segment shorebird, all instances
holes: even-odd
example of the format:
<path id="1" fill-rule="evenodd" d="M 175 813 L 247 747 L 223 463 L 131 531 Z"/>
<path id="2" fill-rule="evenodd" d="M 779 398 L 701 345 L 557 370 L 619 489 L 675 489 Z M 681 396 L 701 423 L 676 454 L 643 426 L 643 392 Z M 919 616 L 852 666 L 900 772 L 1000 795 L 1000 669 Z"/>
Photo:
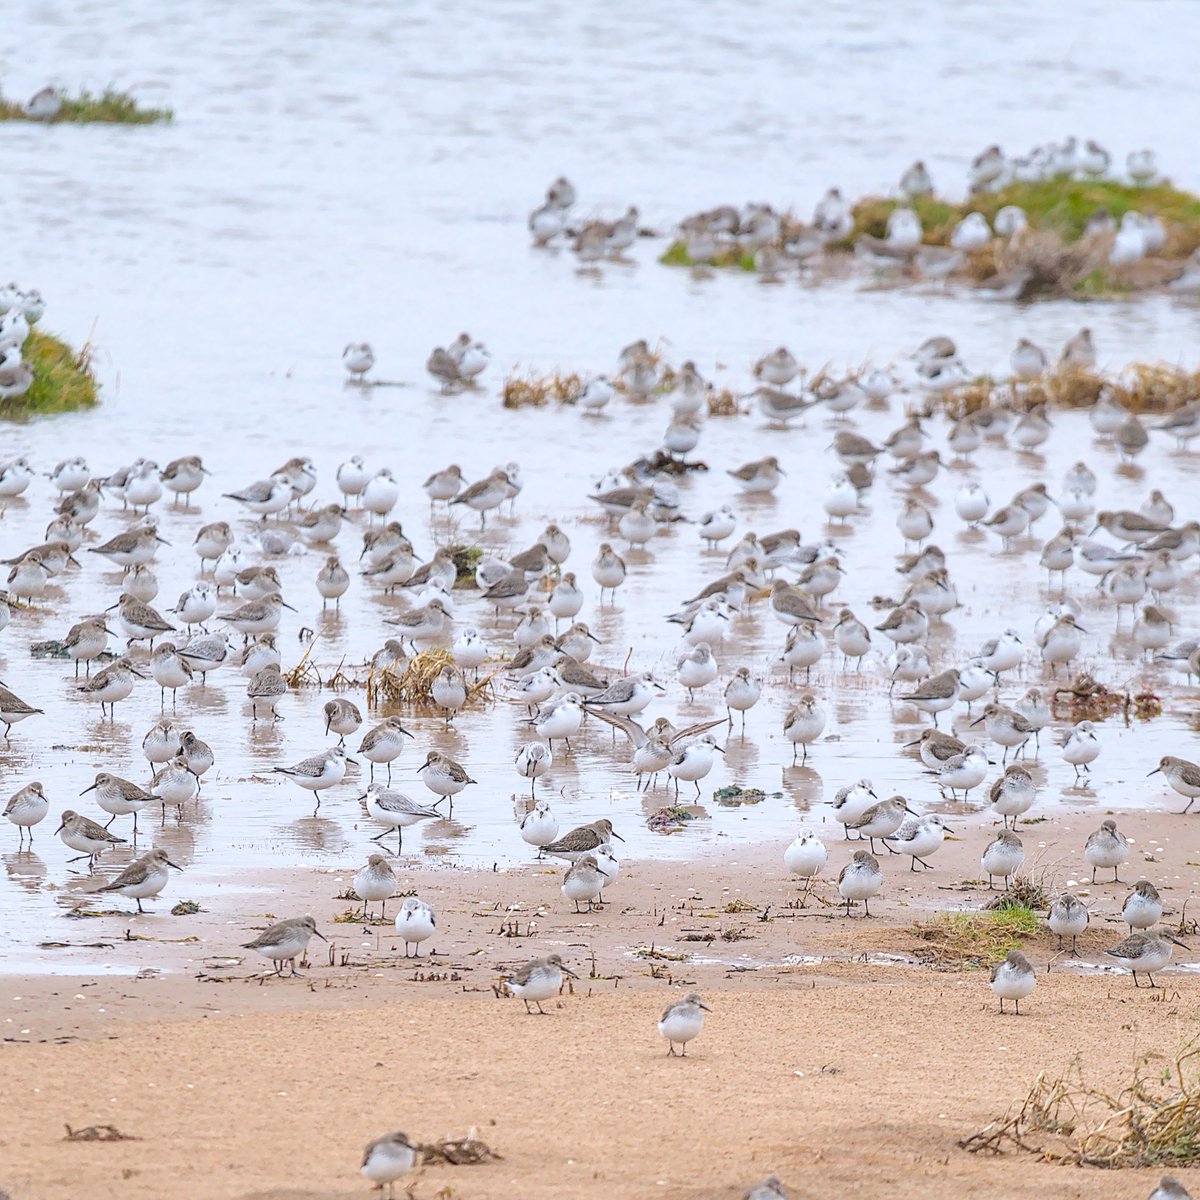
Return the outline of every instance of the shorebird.
<path id="1" fill-rule="evenodd" d="M 317 930 L 314 917 L 307 916 L 285 919 L 269 927 L 251 941 L 243 944 L 243 948 L 252 949 L 274 963 L 274 974 L 282 976 L 282 965 L 286 962 L 291 964 L 291 976 L 298 976 L 296 963 L 305 953 L 311 937 L 315 936 L 324 941 L 328 940 Z"/>
<path id="2" fill-rule="evenodd" d="M 675 1046 L 680 1044 L 679 1056 L 686 1056 L 686 1044 L 697 1037 L 702 1030 L 704 1022 L 704 1013 L 712 1011 L 703 1003 L 700 994 L 693 992 L 667 1007 L 658 1023 L 658 1030 L 661 1037 L 669 1041 L 668 1056 L 676 1056 Z"/>
<path id="3" fill-rule="evenodd" d="M 1019 1004 L 1021 999 L 1025 998 L 1033 992 L 1036 984 L 1035 972 L 1023 953 L 1018 950 L 1010 950 L 1003 961 L 994 966 L 991 973 L 990 982 L 991 990 L 1000 1000 L 1000 1013 L 1004 1014 L 1004 1001 L 1010 999 L 1014 1004 L 1015 1014 L 1019 1016 Z"/>
<path id="4" fill-rule="evenodd" d="M 553 998 L 560 993 L 565 976 L 577 979 L 577 974 L 563 964 L 561 956 L 556 953 L 543 958 L 534 959 L 512 972 L 501 977 L 510 994 L 523 1001 L 527 1015 L 547 1015 L 542 1007 L 542 1002 Z M 531 1002 L 537 1006 L 537 1013 L 530 1008 Z"/>

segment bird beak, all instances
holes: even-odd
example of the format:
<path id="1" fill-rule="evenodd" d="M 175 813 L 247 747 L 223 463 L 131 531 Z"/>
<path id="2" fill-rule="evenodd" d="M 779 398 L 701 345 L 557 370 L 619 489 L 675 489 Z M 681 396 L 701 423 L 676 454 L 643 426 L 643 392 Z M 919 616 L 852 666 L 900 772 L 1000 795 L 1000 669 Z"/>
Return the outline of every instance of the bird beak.
<path id="1" fill-rule="evenodd" d="M 182 872 L 183 868 L 180 867 L 169 859 L 165 861 L 167 861 L 167 865 L 172 868 L 176 869 L 178 871 Z"/>
<path id="2" fill-rule="evenodd" d="M 920 745 L 920 739 L 918 739 L 904 744 L 903 748 L 911 748 Z"/>
<path id="3" fill-rule="evenodd" d="M 1190 947 L 1178 939 L 1170 936 L 1169 940 L 1176 945 L 1177 945 L 1186 950 L 1190 951 Z"/>
<path id="4" fill-rule="evenodd" d="M 721 746 L 714 743 L 713 749 L 725 755 L 725 747 Z"/>
<path id="5" fill-rule="evenodd" d="M 971 723 L 971 727 L 975 727 L 986 719 L 982 716 L 981 717 L 972 722 Z"/>
<path id="6" fill-rule="evenodd" d="M 706 1005 L 702 1003 L 698 1003 L 698 1007 L 707 1013 L 713 1011 Z"/>
<path id="7" fill-rule="evenodd" d="M 171 545 L 171 543 L 161 538 L 156 535 L 155 541 L 159 543 L 165 545 Z"/>
<path id="8" fill-rule="evenodd" d="M 360 766 L 360 763 L 346 755 L 345 761 L 357 767 Z"/>
<path id="9" fill-rule="evenodd" d="M 96 789 L 97 784 L 93 784 L 79 793 L 80 796 L 84 795 Z"/>
<path id="10" fill-rule="evenodd" d="M 114 637 L 118 636 L 117 634 L 106 626 L 104 628 L 107 634 Z M 111 611 L 110 609 L 105 611 Z"/>
<path id="11" fill-rule="evenodd" d="M 65 829 L 65 822 L 60 824 L 60 826 L 56 829 L 55 833 L 56 835 L 61 832 L 64 827 Z"/>
<path id="12" fill-rule="evenodd" d="M 1075 627 L 1076 629 L 1085 634 L 1089 632 L 1086 628 L 1081 627 L 1076 624 Z"/>
<path id="13" fill-rule="evenodd" d="M 565 974 L 577 980 L 579 977 L 574 971 L 564 965 L 560 969 Z"/>
<path id="14" fill-rule="evenodd" d="M 614 831 L 611 831 L 611 836 L 617 838 L 617 840 L 625 841 L 625 839 Z"/>
<path id="15" fill-rule="evenodd" d="M 1161 767 L 1157 767 L 1147 774 L 1147 777 L 1153 776 L 1153 775 L 1161 772 Z"/>
<path id="16" fill-rule="evenodd" d="M 67 562 L 76 566 L 77 567 L 81 567 L 81 565 L 77 559 L 75 558 L 73 554 L 69 554 L 67 558 Z"/>
<path id="17" fill-rule="evenodd" d="M 328 942 L 328 939 L 322 934 L 318 930 L 314 929 L 312 934 L 318 937 L 323 941 Z"/>
<path id="18" fill-rule="evenodd" d="M 598 638 L 589 631 L 586 637 L 600 645 L 600 639 Z"/>
<path id="19" fill-rule="evenodd" d="M 141 679 L 145 679 L 149 678 L 149 676 L 136 670 L 131 667 L 130 669 L 132 674 L 136 677 Z"/>
<path id="20" fill-rule="evenodd" d="M 416 736 L 409 731 L 401 727 L 400 732 L 414 740 Z"/>
<path id="21" fill-rule="evenodd" d="M 200 468 L 202 474 L 207 476 L 211 476 L 212 472 L 202 466 Z"/>
<path id="22" fill-rule="evenodd" d="M 281 606 L 288 609 L 291 611 L 295 612 L 299 611 L 292 606 L 281 600 Z"/>

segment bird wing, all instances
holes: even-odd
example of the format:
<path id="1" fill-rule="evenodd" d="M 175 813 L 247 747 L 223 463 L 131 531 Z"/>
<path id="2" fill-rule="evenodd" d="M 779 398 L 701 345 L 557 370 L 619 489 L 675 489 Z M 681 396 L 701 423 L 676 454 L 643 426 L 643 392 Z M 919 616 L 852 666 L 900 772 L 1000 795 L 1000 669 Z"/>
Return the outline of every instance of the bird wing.
<path id="1" fill-rule="evenodd" d="M 723 719 L 717 719 L 699 722 L 683 728 L 675 732 L 667 741 L 667 746 L 674 747 L 682 741 L 697 736 L 714 727 L 726 723 Z"/>
<path id="2" fill-rule="evenodd" d="M 600 709 L 593 709 L 584 704 L 588 712 L 602 721 L 624 732 L 631 742 L 635 750 L 642 748 L 648 740 L 648 736 L 644 728 L 630 718 L 608 713 Z"/>

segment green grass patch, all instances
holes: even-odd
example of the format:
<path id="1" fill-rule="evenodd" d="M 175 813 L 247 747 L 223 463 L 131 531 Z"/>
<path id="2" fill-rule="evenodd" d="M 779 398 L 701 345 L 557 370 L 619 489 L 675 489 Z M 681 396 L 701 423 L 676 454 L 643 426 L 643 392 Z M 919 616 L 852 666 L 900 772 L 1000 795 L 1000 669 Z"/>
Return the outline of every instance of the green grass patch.
<path id="1" fill-rule="evenodd" d="M 1170 232 L 1165 252 L 1169 257 L 1185 257 L 1200 241 L 1200 197 L 1165 183 L 1146 188 L 1113 181 L 1087 181 L 1056 179 L 1028 183 L 1015 182 L 998 191 L 975 194 L 959 205 L 931 197 L 920 197 L 911 204 L 921 220 L 925 244 L 946 245 L 956 223 L 972 211 L 980 212 L 991 225 L 1000 209 L 1011 204 L 1023 208 L 1032 228 L 1052 232 L 1068 242 L 1080 238 L 1087 220 L 1100 209 L 1105 209 L 1117 220 L 1130 209 L 1160 217 Z M 887 219 L 898 203 L 893 199 L 870 197 L 858 201 L 853 208 L 854 231 L 847 243 L 860 233 L 885 237 Z"/>
<path id="2" fill-rule="evenodd" d="M 90 366 L 90 349 L 87 345 L 80 353 L 53 336 L 35 328 L 30 333 L 23 347 L 23 357 L 34 369 L 34 382 L 23 396 L 0 402 L 0 416 L 11 418 L 34 414 L 70 412 L 95 407 L 98 402 L 97 385 Z"/>
<path id="3" fill-rule="evenodd" d="M 59 112 L 52 118 L 40 119 L 30 116 L 23 103 L 0 98 L 0 121 L 35 121 L 42 124 L 75 123 L 147 124 L 169 122 L 174 118 L 173 110 L 166 108 L 142 108 L 129 93 L 109 87 L 97 95 L 84 90 L 75 96 L 64 96 Z"/>
<path id="4" fill-rule="evenodd" d="M 1031 908 L 1020 904 L 978 912 L 962 912 L 940 913 L 928 920 L 915 924 L 910 930 L 922 943 L 917 955 L 939 967 L 988 967 L 1001 960 L 1013 949 L 1018 949 L 1040 931 L 1040 919 Z"/>
<path id="5" fill-rule="evenodd" d="M 754 272 L 756 268 L 753 253 L 734 245 L 722 249 L 713 259 L 700 263 L 690 257 L 683 241 L 674 241 L 660 257 L 658 261 L 666 265 L 688 267 L 705 266 Z"/>

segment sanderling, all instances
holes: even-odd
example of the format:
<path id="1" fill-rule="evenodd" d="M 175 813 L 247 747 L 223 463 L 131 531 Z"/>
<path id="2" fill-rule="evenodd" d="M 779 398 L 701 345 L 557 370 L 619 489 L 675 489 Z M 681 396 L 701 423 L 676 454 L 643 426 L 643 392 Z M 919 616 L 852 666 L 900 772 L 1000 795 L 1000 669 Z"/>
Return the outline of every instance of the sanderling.
<path id="1" fill-rule="evenodd" d="M 188 770 L 197 778 L 197 788 L 199 788 L 201 778 L 215 763 L 215 755 L 210 746 L 201 739 L 191 730 L 186 730 L 180 736 L 181 753 Z"/>
<path id="2" fill-rule="evenodd" d="M 911 692 L 901 694 L 900 699 L 911 703 L 921 711 L 932 715 L 936 727 L 939 713 L 953 707 L 959 698 L 960 690 L 960 677 L 957 669 L 951 669 L 928 678 Z"/>
<path id="3" fill-rule="evenodd" d="M 600 867 L 597 857 L 591 852 L 578 857 L 564 875 L 561 891 L 566 898 L 574 902 L 576 912 L 581 912 L 579 905 L 581 901 L 586 901 L 588 913 L 594 910 L 608 878 L 607 873 Z"/>
<path id="4" fill-rule="evenodd" d="M 1115 946 L 1105 950 L 1106 954 L 1115 959 L 1118 965 L 1132 971 L 1135 987 L 1141 987 L 1136 978 L 1139 973 L 1145 974 L 1149 980 L 1150 988 L 1154 987 L 1152 973 L 1165 967 L 1171 958 L 1173 944 L 1186 949 L 1190 949 L 1165 927 L 1158 934 L 1150 931 L 1131 934 Z"/>
<path id="5" fill-rule="evenodd" d="M 27 830 L 31 848 L 33 840 L 32 827 L 45 819 L 49 811 L 49 801 L 45 794 L 41 783 L 36 781 L 23 786 L 10 797 L 3 812 L 5 818 L 18 827 L 19 833 L 19 847 L 24 845 Z"/>
<path id="6" fill-rule="evenodd" d="M 1098 830 L 1089 835 L 1084 848 L 1084 857 L 1092 869 L 1093 876 L 1092 883 L 1096 883 L 1096 869 L 1112 869 L 1114 873 L 1112 882 L 1120 882 L 1118 873 L 1120 865 L 1128 861 L 1130 856 L 1129 844 L 1125 836 L 1120 833 L 1114 820 L 1105 819 Z"/>
<path id="7" fill-rule="evenodd" d="M 1012 709 L 992 702 L 985 707 L 980 717 L 970 723 L 974 727 L 983 724 L 988 738 L 1005 748 L 1002 761 L 1006 760 L 1008 751 L 1014 747 L 1022 747 L 1036 731 L 1033 725 L 1019 713 Z"/>
<path id="8" fill-rule="evenodd" d="M 1188 803 L 1183 812 L 1188 812 L 1196 798 L 1200 796 L 1200 765 L 1185 759 L 1172 756 L 1163 756 L 1155 769 L 1148 773 L 1148 777 L 1161 772 L 1173 790 L 1188 799 Z"/>
<path id="9" fill-rule="evenodd" d="M 283 976 L 282 966 L 285 961 L 291 963 L 291 976 L 298 975 L 295 962 L 305 954 L 310 938 L 315 935 L 323 941 L 329 941 L 317 930 L 315 920 L 310 914 L 302 917 L 288 918 L 269 927 L 250 942 L 242 944 L 243 948 L 253 949 L 274 963 L 274 973 Z"/>
<path id="10" fill-rule="evenodd" d="M 518 752 L 515 760 L 518 772 L 522 777 L 531 780 L 531 797 L 535 795 L 536 780 L 548 772 L 553 761 L 552 748 L 541 742 L 529 742 L 522 746 Z M 557 834 L 557 823 L 555 823 L 555 831 L 546 841 L 552 841 Z"/>
<path id="11" fill-rule="evenodd" d="M 282 616 L 281 609 L 285 608 L 293 612 L 297 611 L 291 605 L 286 603 L 278 592 L 271 592 L 256 600 L 251 601 L 240 606 L 231 613 L 223 615 L 221 619 L 246 636 L 274 631 L 278 629 Z"/>
<path id="12" fill-rule="evenodd" d="M 511 995 L 523 1001 L 528 1015 L 547 1015 L 542 1007 L 542 1002 L 554 998 L 562 990 L 564 975 L 577 980 L 577 974 L 566 966 L 558 953 L 532 960 L 511 973 L 503 976 L 502 981 Z M 531 1002 L 537 1006 L 537 1013 L 530 1008 Z"/>
<path id="13" fill-rule="evenodd" d="M 61 814 L 61 822 L 56 832 L 66 846 L 80 852 L 79 858 L 67 860 L 72 863 L 86 857 L 89 861 L 89 870 L 94 870 L 96 858 L 108 845 L 127 844 L 127 840 L 111 834 L 102 826 L 68 808 Z"/>
<path id="14" fill-rule="evenodd" d="M 915 815 L 904 796 L 896 795 L 869 807 L 858 816 L 845 822 L 847 831 L 852 830 L 858 833 L 860 839 L 865 838 L 869 841 L 872 855 L 877 851 L 873 843 L 876 838 L 886 839 L 897 833 L 902 826 L 907 815 Z M 885 839 L 884 848 L 894 853 Z"/>
<path id="15" fill-rule="evenodd" d="M 497 467 L 488 476 L 465 487 L 449 501 L 450 505 L 465 504 L 480 514 L 481 529 L 485 527 L 487 512 L 497 508 L 509 498 L 508 489 L 509 477 L 503 469 Z"/>
<path id="16" fill-rule="evenodd" d="M 405 898 L 394 922 L 398 934 L 405 942 L 405 958 L 411 957 L 409 950 L 410 946 L 416 947 L 414 953 L 415 957 L 420 957 L 419 944 L 433 936 L 436 931 L 436 919 L 434 909 L 428 904 L 413 896 Z"/>
<path id="17" fill-rule="evenodd" d="M 1036 786 L 1032 776 L 1026 768 L 1018 764 L 1009 764 L 1005 767 L 1004 774 L 994 781 L 989 791 L 989 797 L 993 810 L 1002 816 L 1003 824 L 1007 827 L 1011 817 L 1014 830 L 1018 818 L 1030 809 L 1036 798 Z"/>
<path id="18" fill-rule="evenodd" d="M 584 705 L 585 709 L 598 715 L 602 712 L 610 715 L 629 717 L 641 712 L 662 689 L 647 672 L 622 677 L 614 682 L 603 692 L 588 699 Z"/>
<path id="19" fill-rule="evenodd" d="M 1147 880 L 1141 879 L 1125 899 L 1122 908 L 1122 917 L 1129 927 L 1131 935 L 1135 930 L 1152 928 L 1162 919 L 1163 905 L 1157 889 Z"/>
<path id="20" fill-rule="evenodd" d="M 41 715 L 43 710 L 32 707 L 18 697 L 0 682 L 0 721 L 5 727 L 5 741 L 10 740 L 11 727 L 33 715 Z"/>
<path id="21" fill-rule="evenodd" d="M 1191 1200 L 1190 1193 L 1178 1180 L 1169 1175 L 1163 1175 L 1160 1180 L 1158 1185 L 1150 1195 L 1149 1200 Z"/>
<path id="22" fill-rule="evenodd" d="M 789 1200 L 787 1192 L 777 1176 L 771 1175 L 749 1189 L 744 1195 L 743 1200 Z"/>
<path id="23" fill-rule="evenodd" d="M 176 496 L 173 504 L 177 505 L 181 496 L 184 500 L 185 509 L 190 509 L 190 497 L 201 485 L 205 475 L 209 474 L 199 455 L 188 455 L 173 460 L 166 465 L 159 474 L 160 481 Z"/>
<path id="24" fill-rule="evenodd" d="M 361 712 L 353 702 L 343 697 L 338 697 L 326 702 L 323 708 L 327 735 L 333 733 L 339 737 L 339 745 L 344 745 L 346 736 L 354 734 L 362 726 L 363 720 Z"/>
<path id="25" fill-rule="evenodd" d="M 827 866 L 828 856 L 827 849 L 816 834 L 802 829 L 784 851 L 783 860 L 785 868 L 789 873 L 805 880 L 805 888 L 801 901 L 802 907 L 816 877 Z"/>
<path id="26" fill-rule="evenodd" d="M 1071 939 L 1070 955 L 1077 958 L 1076 940 L 1087 928 L 1089 921 L 1089 913 L 1086 905 L 1071 892 L 1065 891 L 1052 901 L 1048 913 L 1048 923 L 1050 930 L 1058 936 L 1059 942 L 1058 950 L 1063 950 L 1063 938 L 1068 935 Z"/>
<path id="27" fill-rule="evenodd" d="M 591 564 L 592 577 L 600 587 L 600 602 L 603 606 L 605 589 L 610 592 L 610 600 L 615 603 L 615 591 L 626 579 L 626 563 L 613 549 L 609 543 L 605 542 L 600 546 L 596 557 Z"/>
<path id="28" fill-rule="evenodd" d="M 453 797 L 458 794 L 467 786 L 478 782 L 471 778 L 463 766 L 440 751 L 430 750 L 427 755 L 425 763 L 417 769 L 426 787 L 440 798 L 434 804 L 440 803 L 441 797 L 449 797 L 449 814 L 453 813 Z"/>
<path id="29" fill-rule="evenodd" d="M 673 752 L 673 756 L 668 763 L 666 768 L 669 776 L 675 780 L 675 792 L 678 797 L 679 782 L 693 782 L 698 797 L 700 793 L 700 780 L 704 779 L 711 771 L 715 761 L 714 754 L 724 753 L 724 749 L 710 735 L 705 735 Z"/>
<path id="30" fill-rule="evenodd" d="M 780 466 L 776 456 L 768 456 L 763 459 L 747 463 L 734 470 L 725 472 L 733 477 L 742 491 L 746 493 L 769 493 L 774 491 L 782 476 L 786 474 Z"/>
<path id="31" fill-rule="evenodd" d="M 151 675 L 160 687 L 160 708 L 165 709 L 165 690 L 171 690 L 173 694 L 173 708 L 175 707 L 177 691 L 191 682 L 193 678 L 193 671 L 188 659 L 182 656 L 172 642 L 163 642 L 153 650 L 151 657 Z"/>
<path id="32" fill-rule="evenodd" d="M 1062 741 L 1062 756 L 1065 762 L 1073 766 L 1075 773 L 1075 780 L 1079 781 L 1081 769 L 1090 774 L 1090 765 L 1100 754 L 1101 744 L 1092 722 L 1085 720 L 1077 722 Z"/>
<path id="33" fill-rule="evenodd" d="M 658 1023 L 658 1033 L 669 1043 L 668 1056 L 676 1056 L 675 1045 L 681 1045 L 679 1056 L 686 1056 L 686 1044 L 698 1036 L 702 1030 L 704 1022 L 704 1013 L 712 1011 L 703 1003 L 699 993 L 692 992 L 679 1001 L 672 1003 L 664 1012 Z"/>
<path id="34" fill-rule="evenodd" d="M 149 729 L 143 739 L 142 744 L 143 753 L 148 761 L 153 765 L 164 763 L 175 757 L 183 751 L 180 734 L 176 728 L 173 719 L 163 715 Z"/>
<path id="35" fill-rule="evenodd" d="M 185 758 L 177 756 L 161 767 L 153 776 L 148 789 L 153 797 L 160 801 L 164 822 L 167 803 L 175 806 L 181 818 L 183 805 L 195 795 L 199 789 L 199 781 L 189 769 Z"/>
<path id="36" fill-rule="evenodd" d="M 158 536 L 155 527 L 143 527 L 131 529 L 118 535 L 97 547 L 89 547 L 88 552 L 103 555 L 119 566 L 124 567 L 152 561 L 155 556 L 159 544 L 168 544 Z"/>
<path id="37" fill-rule="evenodd" d="M 202 579 L 191 588 L 181 594 L 174 608 L 167 610 L 187 626 L 198 625 L 203 629 L 204 623 L 214 615 L 216 608 L 216 602 L 211 585 Z"/>
<path id="38" fill-rule="evenodd" d="M 762 679 L 753 675 L 749 667 L 741 666 L 735 670 L 724 690 L 723 695 L 727 710 L 728 724 L 732 728 L 734 710 L 741 713 L 743 735 L 745 730 L 746 712 L 757 704 L 762 694 L 763 683 Z"/>
<path id="39" fill-rule="evenodd" d="M 268 515 L 274 515 L 279 513 L 292 502 L 295 492 L 292 478 L 285 473 L 258 481 L 235 493 L 224 493 L 223 497 L 236 500 L 252 512 L 258 514 L 264 521 Z"/>
<path id="40" fill-rule="evenodd" d="M 397 852 L 402 854 L 402 843 L 403 829 L 424 820 L 441 820 L 443 816 L 438 810 L 418 803 L 407 796 L 390 788 L 372 783 L 359 798 L 366 803 L 368 814 L 388 827 L 371 840 L 380 841 L 394 828 L 398 837 Z"/>
<path id="41" fill-rule="evenodd" d="M 941 817 L 936 815 L 926 815 L 918 818 L 909 818 L 896 834 L 885 840 L 885 844 L 894 844 L 896 851 L 909 855 L 912 859 L 910 870 L 915 871 L 918 862 L 927 869 L 933 869 L 925 859 L 941 847 L 946 833 L 951 832 L 944 824 Z"/>
<path id="42" fill-rule="evenodd" d="M 75 676 L 79 674 L 79 664 L 83 662 L 89 675 L 92 661 L 107 650 L 109 631 L 103 618 L 98 617 L 86 619 L 72 626 L 63 641 L 63 645 L 68 655 L 75 663 Z"/>
<path id="43" fill-rule="evenodd" d="M 183 871 L 169 859 L 167 851 L 157 847 L 129 865 L 107 884 L 96 890 L 101 893 L 116 892 L 127 898 L 135 899 L 138 913 L 143 913 L 142 900 L 156 898 L 165 888 L 169 878 L 169 868 Z"/>
<path id="44" fill-rule="evenodd" d="M 1009 1000 L 1014 1002 L 1015 1014 L 1019 1016 L 1019 1001 L 1032 993 L 1036 983 L 1035 972 L 1023 953 L 1018 950 L 1010 950 L 1003 961 L 993 967 L 990 979 L 991 990 L 1000 999 L 1000 1013 L 1004 1014 L 1004 1001 Z"/>
<path id="45" fill-rule="evenodd" d="M 97 805 L 111 816 L 106 824 L 105 829 L 119 816 L 132 814 L 134 819 L 133 825 L 135 840 L 137 832 L 137 816 L 155 797 L 139 785 L 108 772 L 98 772 L 92 785 L 82 791 L 81 797 L 95 790 Z"/>
<path id="46" fill-rule="evenodd" d="M 380 919 L 386 919 L 386 900 L 395 894 L 397 887 L 397 882 L 394 870 L 382 854 L 370 854 L 367 863 L 356 872 L 353 883 L 355 893 L 363 902 L 363 918 L 367 916 L 368 903 L 381 902 Z"/>
<path id="47" fill-rule="evenodd" d="M 342 357 L 343 364 L 350 377 L 350 381 L 357 384 L 364 383 L 366 373 L 371 369 L 375 362 L 375 357 L 371 346 L 365 342 L 349 343 L 345 346 Z"/>
<path id="48" fill-rule="evenodd" d="M 288 685 L 282 677 L 278 663 L 268 663 L 249 680 L 246 691 L 251 703 L 252 722 L 257 722 L 259 706 L 264 704 L 273 721 L 278 721 L 283 718 L 276 712 L 276 707 L 280 699 L 287 693 Z"/>
<path id="49" fill-rule="evenodd" d="M 438 597 L 434 596 L 423 606 L 400 614 L 393 618 L 386 618 L 384 623 L 396 627 L 402 642 L 406 640 L 415 647 L 418 642 L 435 642 L 442 639 L 449 621 L 449 614 L 443 603 Z"/>
<path id="50" fill-rule="evenodd" d="M 378 764 L 387 764 L 389 783 L 391 776 L 391 764 L 402 752 L 405 737 L 412 739 L 414 735 L 404 728 L 399 717 L 392 716 L 386 719 L 370 729 L 363 737 L 359 746 L 358 753 L 370 763 L 370 777 L 373 781 L 374 766 Z"/>
<path id="51" fill-rule="evenodd" d="M 982 783 L 986 776 L 989 762 L 982 748 L 974 745 L 968 745 L 960 754 L 952 756 L 944 760 L 935 771 L 938 784 L 941 789 L 950 791 L 952 800 L 956 798 L 956 793 L 962 791 L 965 795 L 975 787 Z"/>
<path id="52" fill-rule="evenodd" d="M 999 876 L 1003 878 L 1007 890 L 1011 876 L 1015 875 L 1023 863 L 1025 856 L 1021 839 L 1012 831 L 1004 828 L 986 848 L 981 859 L 981 865 L 989 880 L 989 889 L 993 888 L 994 877 Z"/>
<path id="53" fill-rule="evenodd" d="M 320 793 L 341 783 L 345 776 L 348 762 L 353 762 L 347 756 L 343 747 L 339 745 L 303 760 L 289 767 L 274 767 L 273 771 L 291 779 L 301 787 L 314 793 L 317 809 L 320 805 Z"/>
<path id="54" fill-rule="evenodd" d="M 111 719 L 115 712 L 115 703 L 128 697 L 132 692 L 135 678 L 146 678 L 136 671 L 127 659 L 121 657 L 78 686 L 78 691 L 89 699 L 100 702 L 103 718 L 106 706 Z"/>
<path id="55" fill-rule="evenodd" d="M 838 891 L 846 903 L 846 916 L 850 916 L 850 908 L 853 901 L 862 900 L 864 907 L 864 918 L 869 917 L 869 898 L 878 893 L 882 885 L 882 873 L 878 862 L 867 850 L 856 850 L 852 860 L 843 867 L 838 878 Z"/>
<path id="56" fill-rule="evenodd" d="M 412 1144 L 405 1133 L 397 1130 L 370 1141 L 365 1150 L 360 1170 L 362 1175 L 374 1184 L 381 1192 L 386 1184 L 389 1200 L 394 1196 L 394 1183 L 410 1172 L 418 1162 L 418 1147 Z"/>
<path id="57" fill-rule="evenodd" d="M 803 746 L 803 761 L 807 761 L 807 747 L 818 738 L 825 729 L 826 721 L 826 713 L 811 693 L 804 693 L 798 702 L 788 710 L 784 717 L 783 730 L 785 738 L 793 745 L 793 766 L 796 762 L 796 746 Z"/>
<path id="58" fill-rule="evenodd" d="M 545 846 L 553 842 L 557 837 L 559 829 L 559 822 L 553 814 L 547 801 L 541 800 L 536 802 L 535 806 L 520 819 L 519 827 L 522 840 L 538 849 L 538 857 L 542 859 Z M 533 746 L 540 746 L 542 750 L 547 749 L 539 743 L 532 743 Z"/>

